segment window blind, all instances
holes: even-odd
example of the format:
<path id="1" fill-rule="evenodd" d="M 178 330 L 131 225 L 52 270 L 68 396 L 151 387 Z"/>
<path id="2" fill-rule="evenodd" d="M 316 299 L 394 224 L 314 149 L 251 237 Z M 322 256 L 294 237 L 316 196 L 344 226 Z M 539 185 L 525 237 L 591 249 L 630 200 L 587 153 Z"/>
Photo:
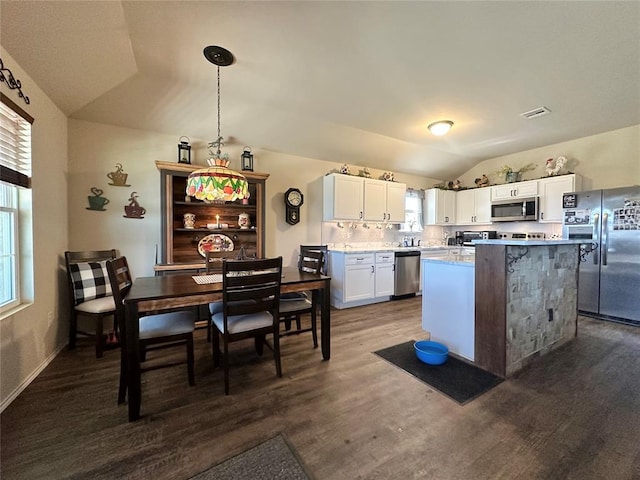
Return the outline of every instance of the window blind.
<path id="1" fill-rule="evenodd" d="M 4 95 L 2 95 L 0 105 L 0 181 L 26 188 L 31 188 L 31 124 L 34 119 L 20 109 Z"/>

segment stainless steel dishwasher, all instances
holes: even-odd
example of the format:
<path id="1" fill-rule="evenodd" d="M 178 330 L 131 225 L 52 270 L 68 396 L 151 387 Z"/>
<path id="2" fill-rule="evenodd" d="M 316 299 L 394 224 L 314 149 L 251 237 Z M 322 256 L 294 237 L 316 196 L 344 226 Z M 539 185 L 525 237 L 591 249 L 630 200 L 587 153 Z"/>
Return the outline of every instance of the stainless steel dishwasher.
<path id="1" fill-rule="evenodd" d="M 408 250 L 406 251 L 399 251 L 395 252 L 394 292 L 393 299 L 405 298 L 410 296 L 414 296 L 420 289 L 420 250 Z"/>

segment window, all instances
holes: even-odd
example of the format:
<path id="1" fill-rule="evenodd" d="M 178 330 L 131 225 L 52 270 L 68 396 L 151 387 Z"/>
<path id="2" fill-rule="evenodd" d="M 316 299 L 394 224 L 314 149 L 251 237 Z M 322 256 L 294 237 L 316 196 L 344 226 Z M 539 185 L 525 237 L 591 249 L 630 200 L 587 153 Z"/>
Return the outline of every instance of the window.
<path id="1" fill-rule="evenodd" d="M 401 227 L 400 231 L 407 232 L 423 232 L 423 207 L 424 191 L 422 190 L 407 189 L 405 199 L 405 222 Z"/>
<path id="2" fill-rule="evenodd" d="M 23 238 L 30 229 L 21 229 L 21 220 L 30 223 L 31 207 L 31 128 L 32 118 L 5 96 L 0 95 L 0 112 L 0 314 L 22 303 L 20 245 L 31 244 L 32 238 Z"/>

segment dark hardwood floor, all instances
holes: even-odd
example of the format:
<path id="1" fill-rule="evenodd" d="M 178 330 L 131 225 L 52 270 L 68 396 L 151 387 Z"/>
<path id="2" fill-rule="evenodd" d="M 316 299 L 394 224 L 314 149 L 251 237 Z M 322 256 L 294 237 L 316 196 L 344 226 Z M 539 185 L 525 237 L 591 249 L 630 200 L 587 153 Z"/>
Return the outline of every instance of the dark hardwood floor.
<path id="1" fill-rule="evenodd" d="M 127 407 L 116 405 L 119 353 L 113 349 L 97 360 L 90 339 L 73 351 L 64 350 L 1 415 L 1 479 L 184 479 L 283 431 L 316 479 L 640 479 L 640 329 L 581 317 L 578 338 L 463 407 L 371 353 L 378 349 L 425 336 L 420 327 L 420 298 L 332 312 L 332 360 L 323 362 L 309 335 L 287 337 L 282 340 L 283 378 L 278 379 L 269 349 L 261 358 L 255 356 L 252 342 L 232 344 L 231 395 L 224 397 L 222 370 L 213 368 L 204 330 L 196 332 L 196 387 L 188 387 L 186 365 L 143 374 L 142 420 L 127 423 Z M 149 362 L 156 355 L 167 355 L 167 350 L 149 353 Z"/>

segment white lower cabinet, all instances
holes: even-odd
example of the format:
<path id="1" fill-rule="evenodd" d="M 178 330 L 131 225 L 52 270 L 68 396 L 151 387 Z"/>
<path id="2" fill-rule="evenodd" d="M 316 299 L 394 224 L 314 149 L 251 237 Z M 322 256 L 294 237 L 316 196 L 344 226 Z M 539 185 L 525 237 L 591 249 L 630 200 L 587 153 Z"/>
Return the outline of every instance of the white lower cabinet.
<path id="1" fill-rule="evenodd" d="M 362 263 L 347 264 L 345 267 L 344 282 L 344 302 L 349 302 L 368 299 L 373 297 L 375 285 L 375 267 L 372 254 L 359 257 L 371 257 L 371 259 Z"/>
<path id="2" fill-rule="evenodd" d="M 329 251 L 329 274 L 331 278 L 331 306 L 340 309 L 388 301 L 393 294 L 394 284 L 393 270 L 394 266 L 394 252 L 387 252 L 347 253 L 343 252 Z M 378 258 L 380 263 L 376 264 Z"/>
<path id="3" fill-rule="evenodd" d="M 388 296 L 392 296 L 394 293 L 394 276 L 395 256 L 393 252 L 377 252 L 375 258 L 375 297 Z"/>

